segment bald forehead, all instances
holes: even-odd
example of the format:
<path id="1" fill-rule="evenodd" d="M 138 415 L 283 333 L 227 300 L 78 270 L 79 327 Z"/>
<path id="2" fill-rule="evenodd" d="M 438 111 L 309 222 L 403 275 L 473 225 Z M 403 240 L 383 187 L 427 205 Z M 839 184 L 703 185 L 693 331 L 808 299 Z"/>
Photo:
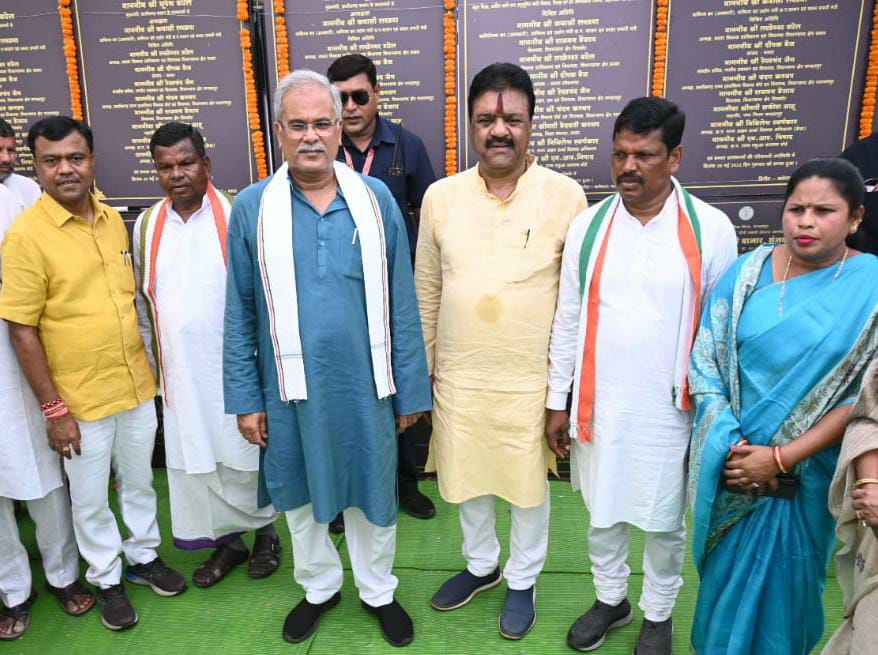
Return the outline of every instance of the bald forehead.
<path id="1" fill-rule="evenodd" d="M 330 89 L 316 82 L 306 82 L 289 89 L 283 96 L 281 105 L 283 109 L 284 118 L 292 118 L 286 114 L 292 110 L 299 111 L 328 110 L 327 117 L 336 119 L 340 117 L 336 109 L 335 99 Z"/>

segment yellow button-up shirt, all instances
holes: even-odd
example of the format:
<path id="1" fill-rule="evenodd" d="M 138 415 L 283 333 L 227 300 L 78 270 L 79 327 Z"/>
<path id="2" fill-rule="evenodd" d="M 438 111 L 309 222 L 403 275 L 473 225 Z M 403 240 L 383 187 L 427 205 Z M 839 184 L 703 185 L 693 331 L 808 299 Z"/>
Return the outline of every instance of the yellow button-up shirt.
<path id="1" fill-rule="evenodd" d="M 95 420 L 133 408 L 155 396 L 156 389 L 139 330 L 134 302 L 135 285 L 127 231 L 118 212 L 92 198 L 95 218 L 92 225 L 70 213 L 45 192 L 34 205 L 22 213 L 7 233 L 2 246 L 2 288 L 0 292 L 0 319 L 37 327 L 55 386 L 76 419 Z"/>

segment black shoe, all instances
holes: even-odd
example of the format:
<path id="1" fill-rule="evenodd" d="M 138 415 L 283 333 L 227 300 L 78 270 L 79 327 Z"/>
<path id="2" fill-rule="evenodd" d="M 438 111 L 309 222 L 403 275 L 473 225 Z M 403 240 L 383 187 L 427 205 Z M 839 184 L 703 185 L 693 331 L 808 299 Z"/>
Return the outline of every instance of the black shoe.
<path id="1" fill-rule="evenodd" d="M 163 596 L 175 596 L 186 590 L 187 586 L 186 579 L 178 572 L 166 566 L 159 556 L 149 563 L 143 564 L 128 565 L 126 571 L 126 579 L 130 582 L 137 584 L 148 586 L 157 594 Z"/>
<path id="2" fill-rule="evenodd" d="M 100 609 L 102 623 L 109 629 L 118 631 L 131 627 L 138 622 L 138 616 L 129 600 L 122 584 L 121 583 L 104 589 L 98 588 L 96 595 Z"/>
<path id="3" fill-rule="evenodd" d="M 634 655 L 671 655 L 672 651 L 672 636 L 673 630 L 672 621 L 670 618 L 661 622 L 655 622 L 644 619 L 642 624 L 638 643 L 634 651 Z"/>
<path id="4" fill-rule="evenodd" d="M 282 632 L 283 639 L 292 643 L 299 643 L 311 636 L 318 626 L 320 617 L 323 613 L 336 606 L 340 601 L 341 597 L 340 592 L 336 592 L 329 600 L 319 604 L 313 604 L 304 599 L 297 604 L 287 615 Z"/>
<path id="5" fill-rule="evenodd" d="M 589 651 L 599 648 L 604 642 L 609 630 L 629 624 L 633 618 L 633 614 L 630 604 L 626 598 L 621 603 L 615 606 L 608 605 L 597 600 L 590 609 L 575 622 L 568 632 L 567 641 L 568 645 L 579 651 Z"/>
<path id="6" fill-rule="evenodd" d="M 342 534 L 345 530 L 343 513 L 341 511 L 329 524 L 328 528 L 330 533 L 335 534 Z"/>
<path id="7" fill-rule="evenodd" d="M 428 519 L 436 516 L 436 509 L 434 504 L 431 499 L 419 491 L 416 490 L 412 493 L 404 496 L 400 496 L 399 503 L 401 509 L 411 516 L 420 519 Z"/>
<path id="8" fill-rule="evenodd" d="M 408 646 L 414 639 L 414 627 L 411 618 L 398 602 L 394 599 L 391 603 L 374 608 L 363 601 L 360 601 L 365 609 L 377 617 L 383 635 L 386 641 L 392 645 L 398 647 Z"/>

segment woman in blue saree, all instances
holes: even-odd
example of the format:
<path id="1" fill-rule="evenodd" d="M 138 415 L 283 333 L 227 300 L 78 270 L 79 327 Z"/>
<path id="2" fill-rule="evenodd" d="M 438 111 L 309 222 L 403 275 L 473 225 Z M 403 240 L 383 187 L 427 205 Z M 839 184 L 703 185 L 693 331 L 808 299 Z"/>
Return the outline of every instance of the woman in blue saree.
<path id="1" fill-rule="evenodd" d="M 844 419 L 869 362 L 878 349 L 878 258 L 848 249 L 844 239 L 855 230 L 863 215 L 863 182 L 855 168 L 840 159 L 820 159 L 806 163 L 793 174 L 787 186 L 783 214 L 784 244 L 762 246 L 738 259 L 714 289 L 703 314 L 692 358 L 690 389 L 696 410 L 690 453 L 690 498 L 694 497 L 693 553 L 701 580 L 691 639 L 697 655 L 804 655 L 811 652 L 824 631 L 822 595 L 834 538 L 834 523 L 826 502 L 844 428 Z"/>

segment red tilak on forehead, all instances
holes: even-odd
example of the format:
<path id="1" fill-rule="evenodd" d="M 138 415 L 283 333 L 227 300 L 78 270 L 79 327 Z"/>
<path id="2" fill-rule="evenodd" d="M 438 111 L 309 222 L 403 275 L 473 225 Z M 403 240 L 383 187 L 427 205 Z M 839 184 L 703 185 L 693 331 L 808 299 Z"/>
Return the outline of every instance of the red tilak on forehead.
<path id="1" fill-rule="evenodd" d="M 496 106 L 493 112 L 495 116 L 500 116 L 504 115 L 503 95 L 501 91 L 497 96 Z"/>

